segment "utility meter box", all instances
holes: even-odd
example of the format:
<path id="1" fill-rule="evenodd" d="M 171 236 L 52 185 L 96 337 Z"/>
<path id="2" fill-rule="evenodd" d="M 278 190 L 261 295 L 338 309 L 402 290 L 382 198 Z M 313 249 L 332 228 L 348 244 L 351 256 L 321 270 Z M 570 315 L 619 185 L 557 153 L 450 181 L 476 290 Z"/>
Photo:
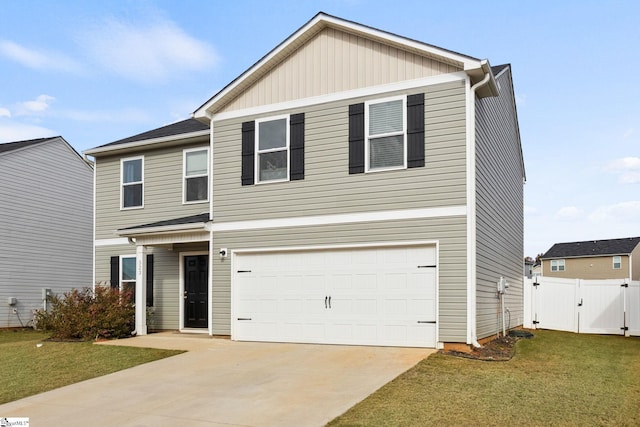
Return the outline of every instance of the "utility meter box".
<path id="1" fill-rule="evenodd" d="M 13 306 L 17 304 L 17 298 L 15 297 L 8 297 L 7 302 L 7 303 L 9 306 Z"/>
<path id="2" fill-rule="evenodd" d="M 53 296 L 52 291 L 50 288 L 42 288 L 42 299 L 45 300 L 46 300 Z"/>

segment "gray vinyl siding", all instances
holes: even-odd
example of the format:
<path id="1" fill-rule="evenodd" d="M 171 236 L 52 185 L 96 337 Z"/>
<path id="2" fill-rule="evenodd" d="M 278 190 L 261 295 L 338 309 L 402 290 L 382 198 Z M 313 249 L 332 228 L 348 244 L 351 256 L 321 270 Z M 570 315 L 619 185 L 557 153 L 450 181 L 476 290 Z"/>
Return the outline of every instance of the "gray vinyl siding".
<path id="1" fill-rule="evenodd" d="M 395 92 L 308 107 L 304 109 L 278 112 L 267 116 L 305 112 L 305 180 L 241 186 L 241 123 L 266 116 L 253 116 L 217 122 L 214 127 L 214 215 L 216 223 L 222 222 L 378 211 L 466 205 L 465 147 L 466 141 L 465 96 L 464 81 L 417 88 L 403 92 Z M 397 95 L 425 92 L 425 150 L 426 166 L 421 168 L 348 175 L 348 106 L 355 103 Z"/>
<path id="2" fill-rule="evenodd" d="M 187 148 L 204 147 L 209 147 L 209 138 L 204 136 L 201 143 L 153 150 L 147 149 L 143 151 L 114 156 L 97 157 L 96 162 L 96 239 L 105 239 L 116 238 L 115 230 L 126 227 L 140 225 L 157 221 L 204 213 L 209 211 L 209 202 L 190 204 L 182 204 L 183 192 L 182 186 L 183 176 L 183 150 Z M 121 179 L 120 175 L 121 159 L 144 155 L 144 208 L 120 210 Z"/>
<path id="3" fill-rule="evenodd" d="M 405 242 L 426 240 L 439 242 L 439 325 L 440 341 L 453 342 L 466 342 L 466 220 L 464 216 L 454 217 L 332 225 L 237 231 L 218 232 L 214 234 L 214 248 L 226 247 L 229 251 L 251 248 L 304 247 L 315 246 L 394 242 Z M 231 259 L 214 257 L 213 276 L 213 334 L 229 335 L 231 318 Z"/>
<path id="4" fill-rule="evenodd" d="M 179 293 L 180 286 L 179 281 L 179 256 L 181 252 L 208 251 L 208 242 L 174 245 L 171 251 L 160 247 L 147 247 L 147 253 L 154 255 L 154 302 L 152 313 L 148 317 L 148 326 L 150 330 L 179 330 L 179 305 L 182 301 L 182 297 Z M 110 286 L 110 256 L 136 256 L 136 249 L 135 245 L 115 245 L 96 248 L 96 285 Z"/>
<path id="5" fill-rule="evenodd" d="M 498 323 L 499 300 L 497 296 L 496 284 L 501 276 L 506 278 L 510 286 L 505 294 L 505 305 L 510 313 L 512 327 L 523 323 L 523 280 L 522 275 L 523 257 L 523 179 L 524 175 L 511 76 L 509 69 L 498 75 L 497 80 L 500 86 L 500 96 L 481 99 L 476 102 L 476 187 L 477 303 L 477 329 L 479 338 L 495 334 Z"/>
<path id="6" fill-rule="evenodd" d="M 32 320 L 34 309 L 43 309 L 42 288 L 50 288 L 56 294 L 61 294 L 75 288 L 90 287 L 92 282 L 93 170 L 61 138 L 0 155 L 0 261 L 0 328 L 21 326 Z M 9 297 L 17 298 L 17 305 L 11 308 L 6 302 Z M 17 314 L 12 313 L 14 307 L 18 310 Z"/>

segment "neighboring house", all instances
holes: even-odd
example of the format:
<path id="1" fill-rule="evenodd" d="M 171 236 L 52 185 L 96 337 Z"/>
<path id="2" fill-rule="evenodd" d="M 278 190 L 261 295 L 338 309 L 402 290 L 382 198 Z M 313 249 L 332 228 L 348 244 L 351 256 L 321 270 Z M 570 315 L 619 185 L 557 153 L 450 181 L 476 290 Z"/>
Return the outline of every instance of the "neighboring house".
<path id="1" fill-rule="evenodd" d="M 568 278 L 591 279 L 623 279 L 640 280 L 640 237 L 626 238 L 565 243 L 555 243 L 541 258 L 543 276 Z"/>
<path id="2" fill-rule="evenodd" d="M 528 278 L 532 277 L 535 264 L 535 261 L 529 259 L 525 259 L 524 262 L 524 276 Z"/>
<path id="3" fill-rule="evenodd" d="M 145 335 L 148 327 L 230 336 L 237 340 L 438 347 L 472 343 L 495 334 L 499 309 L 497 284 L 503 276 L 510 286 L 504 296 L 513 327 L 522 322 L 523 196 L 524 170 L 510 65 L 491 67 L 488 62 L 320 13 L 196 110 L 195 118 L 86 151 L 96 159 L 95 283 L 136 287 L 136 299 L 154 307 L 150 320 L 143 304 L 137 304 L 136 333 Z"/>
<path id="4" fill-rule="evenodd" d="M 61 136 L 0 144 L 0 261 L 0 327 L 26 326 L 32 319 L 34 310 L 45 308 L 44 290 L 48 289 L 54 294 L 61 294 L 74 288 L 90 287 L 92 282 L 93 200 L 93 168 Z"/>

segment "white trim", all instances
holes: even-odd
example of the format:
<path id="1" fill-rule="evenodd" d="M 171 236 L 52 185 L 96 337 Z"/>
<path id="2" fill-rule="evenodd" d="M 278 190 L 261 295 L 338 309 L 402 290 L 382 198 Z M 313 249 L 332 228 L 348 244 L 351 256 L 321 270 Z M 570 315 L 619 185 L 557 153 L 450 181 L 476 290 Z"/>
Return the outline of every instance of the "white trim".
<path id="1" fill-rule="evenodd" d="M 365 173 L 372 173 L 391 170 L 401 170 L 407 168 L 407 94 L 391 97 L 376 99 L 365 101 L 364 115 L 365 127 Z M 400 100 L 402 105 L 401 109 L 402 119 L 402 124 L 403 128 L 401 132 L 397 132 L 375 135 L 372 139 L 382 138 L 390 136 L 397 136 L 402 135 L 403 139 L 403 164 L 400 166 L 396 166 L 383 168 L 371 169 L 370 164 L 370 141 L 372 137 L 370 133 L 370 106 L 388 102 L 397 101 Z"/>
<path id="2" fill-rule="evenodd" d="M 261 184 L 281 182 L 286 182 L 290 180 L 290 114 L 260 118 L 255 120 L 254 143 L 254 184 Z M 260 154 L 274 152 L 280 152 L 282 151 L 286 151 L 287 173 L 286 178 L 267 180 L 260 180 Z M 271 149 L 260 150 L 259 127 L 261 123 L 281 120 L 285 119 L 285 146 Z"/>
<path id="3" fill-rule="evenodd" d="M 293 109 L 300 109 L 320 104 L 346 100 L 356 98 L 370 96 L 382 95 L 386 93 L 398 91 L 404 91 L 415 88 L 457 81 L 464 81 L 469 76 L 464 72 L 453 73 L 397 82 L 375 86 L 371 86 L 363 88 L 324 95 L 293 100 L 279 103 L 268 104 L 255 107 L 218 113 L 212 116 L 212 121 L 219 121 L 240 118 L 246 116 L 272 114 L 278 111 Z"/>
<path id="4" fill-rule="evenodd" d="M 179 290 L 178 294 L 179 306 L 179 321 L 178 328 L 180 332 L 189 333 L 193 333 L 197 330 L 201 330 L 201 333 L 207 333 L 212 334 L 211 330 L 212 320 L 212 307 L 210 303 L 208 304 L 207 311 L 207 322 L 208 328 L 185 328 L 184 323 L 184 256 L 191 256 L 208 255 L 209 259 L 209 266 L 211 266 L 211 253 L 206 251 L 188 251 L 186 252 L 179 252 L 178 256 L 179 258 Z M 211 268 L 208 272 L 209 278 L 212 274 Z M 208 298 L 209 302 L 211 298 L 209 294 Z M 208 289 L 208 293 L 210 294 L 211 289 Z"/>
<path id="5" fill-rule="evenodd" d="M 138 155 L 140 156 L 135 156 L 123 158 L 120 159 L 120 210 L 127 210 L 144 209 L 144 162 L 144 155 Z M 123 183 L 124 173 L 124 163 L 128 161 L 134 161 L 137 160 L 141 160 L 141 181 L 137 181 L 132 183 L 126 183 L 130 185 L 133 184 L 142 184 L 141 197 L 141 205 L 139 206 L 124 207 L 123 204 L 124 200 L 123 199 L 124 181 Z"/>
<path id="6" fill-rule="evenodd" d="M 128 245 L 129 243 L 128 239 L 126 238 L 113 238 L 109 239 L 100 239 L 94 240 L 94 247 L 114 246 L 121 245 Z"/>
<path id="7" fill-rule="evenodd" d="M 209 133 L 209 129 L 193 132 L 185 133 L 150 139 L 145 139 L 121 144 L 117 144 L 94 148 L 83 151 L 83 155 L 92 155 L 111 152 L 111 151 L 124 150 L 134 148 L 144 147 L 144 146 L 166 142 L 178 141 L 191 138 L 195 138 L 208 135 Z"/>
<path id="8" fill-rule="evenodd" d="M 353 249 L 363 249 L 383 247 L 398 247 L 421 246 L 430 246 L 434 245 L 438 248 L 439 240 L 418 240 L 414 241 L 383 241 L 368 243 L 356 243 L 320 245 L 294 246 L 272 247 L 260 247 L 237 249 L 230 250 L 231 254 L 247 254 L 256 253 L 283 252 L 306 251 Z M 234 271 L 232 266 L 231 271 Z"/>
<path id="9" fill-rule="evenodd" d="M 183 159 L 182 194 L 182 201 L 183 205 L 189 205 L 201 203 L 209 203 L 209 181 L 210 169 L 209 145 L 205 146 L 194 148 L 183 149 Z M 207 184 L 206 199 L 202 200 L 186 201 L 186 189 L 187 185 L 186 183 L 188 178 L 193 178 L 204 177 L 205 175 L 207 178 Z M 206 151 L 206 155 L 207 159 L 206 161 L 207 169 L 206 174 L 195 175 L 193 176 L 187 177 L 187 154 L 193 152 L 197 152 L 200 151 Z"/>
<path id="10" fill-rule="evenodd" d="M 466 70 L 481 68 L 481 63 L 479 59 L 463 55 L 389 33 L 331 16 L 320 13 L 268 53 L 264 57 L 223 89 L 194 112 L 194 117 L 205 117 L 209 109 L 236 89 L 244 85 L 246 81 L 263 67 L 275 60 L 294 44 L 299 43 L 301 38 L 307 34 L 312 35 L 327 27 L 331 27 L 344 30 L 398 46 L 425 54 L 431 57 L 439 57 L 454 63 Z"/>
<path id="11" fill-rule="evenodd" d="M 456 206 L 436 208 L 426 208 L 402 210 L 385 211 L 351 214 L 343 214 L 297 217 L 262 220 L 235 221 L 219 223 L 214 222 L 211 226 L 212 232 L 247 230 L 292 227 L 326 225 L 345 224 L 362 222 L 379 221 L 404 220 L 441 217 L 464 216 L 468 213 L 465 205 L 461 206 Z"/>
<path id="12" fill-rule="evenodd" d="M 92 252 L 92 290 L 95 291 L 96 281 L 96 249 L 97 245 L 96 236 L 96 182 L 97 166 L 97 162 L 95 162 L 93 170 L 93 178 L 92 189 L 93 193 L 92 206 L 92 237 L 93 241 Z"/>
<path id="13" fill-rule="evenodd" d="M 194 222 L 196 223 L 180 224 L 163 226 L 134 228 L 123 230 L 119 230 L 115 233 L 122 236 L 129 236 L 149 234 L 160 233 L 172 233 L 188 231 L 193 230 L 205 230 L 207 222 Z"/>

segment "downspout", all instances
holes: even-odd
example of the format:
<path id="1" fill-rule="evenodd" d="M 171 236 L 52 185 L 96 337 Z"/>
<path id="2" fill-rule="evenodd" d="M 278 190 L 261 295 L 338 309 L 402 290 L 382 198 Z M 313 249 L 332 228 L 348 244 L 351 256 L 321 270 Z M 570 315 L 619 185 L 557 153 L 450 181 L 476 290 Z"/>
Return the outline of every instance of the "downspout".
<path id="1" fill-rule="evenodd" d="M 477 340 L 477 321 L 476 317 L 477 291 L 476 280 L 477 276 L 476 267 L 476 196 L 475 191 L 476 187 L 475 182 L 475 148 L 476 142 L 475 113 L 476 91 L 483 86 L 488 83 L 491 77 L 491 71 L 487 60 L 481 60 L 481 67 L 485 75 L 483 79 L 470 87 L 468 103 L 469 139 L 468 164 L 468 180 L 467 180 L 469 200 L 467 202 L 467 208 L 468 240 L 467 245 L 468 271 L 467 278 L 468 282 L 467 313 L 469 317 L 468 328 L 469 326 L 468 336 L 472 345 L 477 348 L 482 347 Z"/>

